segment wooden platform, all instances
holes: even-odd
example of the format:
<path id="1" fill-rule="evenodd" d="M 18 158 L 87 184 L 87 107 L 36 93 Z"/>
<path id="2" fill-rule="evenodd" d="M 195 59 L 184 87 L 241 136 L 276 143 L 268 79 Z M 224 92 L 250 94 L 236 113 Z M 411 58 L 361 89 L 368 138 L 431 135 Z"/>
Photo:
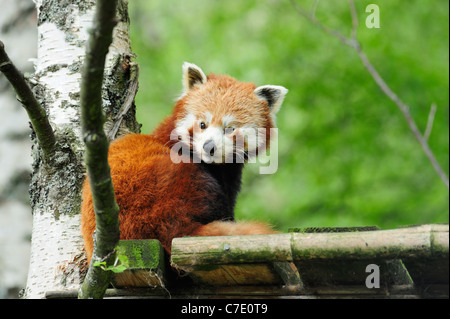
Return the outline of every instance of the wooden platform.
<path id="1" fill-rule="evenodd" d="M 157 240 L 121 241 L 118 252 L 128 270 L 115 276 L 112 289 L 107 289 L 106 298 L 258 298 L 449 298 L 449 227 L 447 223 L 406 227 L 389 230 L 380 230 L 375 227 L 349 228 L 325 228 L 293 229 L 290 233 L 271 235 L 207 237 L 188 237 L 173 239 L 171 256 L 170 261 Z M 52 298 L 76 296 L 76 292 L 48 292 L 46 298 Z"/>

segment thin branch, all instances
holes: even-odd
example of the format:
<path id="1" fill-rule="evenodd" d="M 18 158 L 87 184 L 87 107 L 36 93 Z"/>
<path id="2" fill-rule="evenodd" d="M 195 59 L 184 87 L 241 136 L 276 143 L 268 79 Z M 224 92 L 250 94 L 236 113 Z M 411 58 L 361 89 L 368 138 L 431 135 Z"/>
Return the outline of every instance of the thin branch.
<path id="1" fill-rule="evenodd" d="M 322 31 L 339 39 L 342 43 L 346 45 L 354 48 L 354 44 L 352 40 L 344 36 L 343 34 L 336 30 L 331 29 L 326 26 L 316 19 L 315 14 L 316 13 L 313 14 L 309 13 L 300 6 L 298 4 L 295 0 L 290 0 L 294 8 L 298 13 L 306 18 L 313 24 L 320 28 Z"/>
<path id="2" fill-rule="evenodd" d="M 320 28 L 326 33 L 336 37 L 343 43 L 353 48 L 357 53 L 364 66 L 384 94 L 395 103 L 403 115 L 411 131 L 416 139 L 438 175 L 444 183 L 448 190 L 449 186 L 449 180 L 447 175 L 441 167 L 429 146 L 425 137 L 421 133 L 416 124 L 409 111 L 410 107 L 403 102 L 389 87 L 371 63 L 362 49 L 357 37 L 358 20 L 356 8 L 354 0 L 349 0 L 349 4 L 352 18 L 352 26 L 351 39 L 344 36 L 338 31 L 330 29 L 322 24 L 314 17 L 309 14 L 294 1 L 296 0 L 291 0 L 295 8 L 300 14 L 308 19 L 312 23 Z"/>
<path id="3" fill-rule="evenodd" d="M 310 14 L 312 18 L 315 18 L 315 14 L 320 0 L 315 0 L 312 6 L 311 13 L 312 14 Z"/>
<path id="4" fill-rule="evenodd" d="M 120 211 L 115 198 L 108 160 L 108 153 L 109 143 L 103 128 L 104 120 L 102 105 L 102 87 L 106 55 L 109 47 L 112 42 L 112 35 L 113 29 L 116 24 L 115 20 L 116 14 L 117 0 L 97 0 L 93 28 L 89 38 L 83 70 L 80 96 L 82 132 L 86 148 L 85 160 L 89 178 L 94 205 L 96 224 L 96 230 L 94 236 L 94 250 L 87 274 L 79 292 L 79 298 L 102 298 L 111 279 L 111 271 L 105 271 L 94 264 L 105 259 L 108 266 L 113 264 L 115 257 L 114 251 L 120 236 L 118 215 Z"/>
<path id="5" fill-rule="evenodd" d="M 356 7 L 353 0 L 349 0 L 351 14 L 352 20 L 352 27 L 351 36 L 355 44 L 358 44 L 359 49 L 360 48 L 359 43 L 357 39 L 357 31 L 359 23 L 357 14 Z"/>
<path id="6" fill-rule="evenodd" d="M 403 102 L 390 88 L 379 74 L 371 63 L 359 44 L 356 38 L 353 39 L 356 44 L 355 48 L 363 64 L 380 88 L 397 106 L 402 113 L 410 129 L 417 140 L 437 173 L 448 189 L 449 187 L 449 181 L 448 177 L 439 164 L 436 159 L 426 140 L 418 128 L 410 112 L 410 107 Z M 357 17 L 355 4 L 353 0 L 349 0 L 352 16 L 353 27 L 357 26 Z M 353 33 L 356 35 L 356 31 Z"/>
<path id="7" fill-rule="evenodd" d="M 29 86 L 26 82 L 23 75 L 15 66 L 9 58 L 5 51 L 3 42 L 0 41 L 0 69 L 15 89 L 19 101 L 25 109 L 29 117 L 37 137 L 44 156 L 44 160 L 48 163 L 55 152 L 56 140 L 45 110 L 39 103 L 35 97 Z"/>
<path id="8" fill-rule="evenodd" d="M 425 130 L 424 134 L 424 138 L 427 142 L 429 139 L 433 126 L 435 116 L 436 110 L 437 112 L 437 107 L 435 103 L 432 103 L 428 117 L 426 130 Z"/>

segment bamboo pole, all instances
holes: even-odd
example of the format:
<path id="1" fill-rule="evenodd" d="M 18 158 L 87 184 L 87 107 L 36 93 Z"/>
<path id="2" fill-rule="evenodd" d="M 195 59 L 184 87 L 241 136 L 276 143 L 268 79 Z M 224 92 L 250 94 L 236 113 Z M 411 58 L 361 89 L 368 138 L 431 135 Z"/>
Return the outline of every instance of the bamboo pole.
<path id="1" fill-rule="evenodd" d="M 354 260 L 379 258 L 388 259 L 400 258 L 404 259 L 415 258 L 437 258 L 448 257 L 449 247 L 449 225 L 434 224 L 387 230 L 337 233 L 297 233 L 245 236 L 190 237 L 180 238 L 175 238 L 172 243 L 172 250 L 171 263 L 173 267 L 187 270 L 199 265 L 208 265 L 269 262 L 280 261 L 292 261 L 326 259 L 341 260 L 350 259 Z"/>

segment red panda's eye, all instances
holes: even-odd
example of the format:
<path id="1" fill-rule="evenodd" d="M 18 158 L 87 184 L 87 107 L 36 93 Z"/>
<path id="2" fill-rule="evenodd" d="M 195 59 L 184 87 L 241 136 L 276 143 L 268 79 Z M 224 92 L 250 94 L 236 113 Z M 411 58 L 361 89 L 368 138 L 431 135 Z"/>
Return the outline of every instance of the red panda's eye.
<path id="1" fill-rule="evenodd" d="M 203 122 L 201 122 L 200 125 L 200 127 L 202 130 L 206 129 L 206 124 Z"/>
<path id="2" fill-rule="evenodd" d="M 235 130 L 235 128 L 233 127 L 227 127 L 224 129 L 224 133 L 227 134 L 232 134 Z"/>

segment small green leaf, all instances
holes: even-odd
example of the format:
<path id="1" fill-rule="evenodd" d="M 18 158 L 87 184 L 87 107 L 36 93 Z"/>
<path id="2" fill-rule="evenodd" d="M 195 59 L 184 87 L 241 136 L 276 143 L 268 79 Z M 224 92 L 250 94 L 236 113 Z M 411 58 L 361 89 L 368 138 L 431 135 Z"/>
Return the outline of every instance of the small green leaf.
<path id="1" fill-rule="evenodd" d="M 95 262 L 93 265 L 97 267 L 100 267 L 104 269 L 106 266 L 106 262 Z"/>
<path id="2" fill-rule="evenodd" d="M 127 269 L 128 268 L 122 265 L 121 265 L 114 267 L 110 269 L 107 269 L 113 271 L 115 273 L 121 273 Z"/>

